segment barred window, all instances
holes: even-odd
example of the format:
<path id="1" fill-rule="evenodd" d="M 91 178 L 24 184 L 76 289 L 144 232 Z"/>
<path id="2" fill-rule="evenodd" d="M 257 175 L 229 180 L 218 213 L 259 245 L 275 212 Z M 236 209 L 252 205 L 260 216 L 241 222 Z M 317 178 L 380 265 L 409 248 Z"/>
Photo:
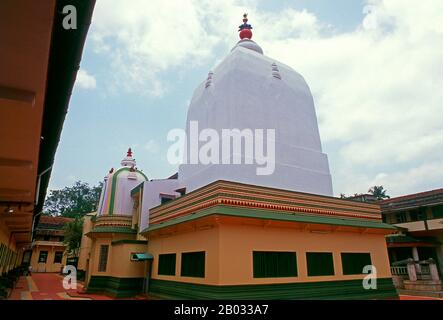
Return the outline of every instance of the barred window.
<path id="1" fill-rule="evenodd" d="M 314 252 L 306 252 L 308 272 L 308 276 L 327 276 L 334 275 L 333 257 L 332 253 Z"/>
<path id="2" fill-rule="evenodd" d="M 295 252 L 263 252 L 253 251 L 253 274 L 254 278 L 263 278 L 286 277 L 297 277 L 297 258 Z"/>
<path id="3" fill-rule="evenodd" d="M 198 277 L 205 278 L 205 251 L 201 252 L 182 253 L 181 260 L 181 276 L 192 277 Z"/>
<path id="4" fill-rule="evenodd" d="M 159 256 L 158 269 L 158 274 L 161 275 L 170 275 L 174 276 L 176 273 L 176 255 L 175 253 L 173 254 L 160 254 Z"/>
<path id="5" fill-rule="evenodd" d="M 104 272 L 106 271 L 108 256 L 108 252 L 109 246 L 107 245 L 101 245 L 100 248 L 99 262 L 98 271 L 100 272 Z"/>
<path id="6" fill-rule="evenodd" d="M 341 253 L 342 266 L 344 275 L 352 275 L 363 274 L 363 269 L 365 266 L 372 265 L 370 253 Z"/>

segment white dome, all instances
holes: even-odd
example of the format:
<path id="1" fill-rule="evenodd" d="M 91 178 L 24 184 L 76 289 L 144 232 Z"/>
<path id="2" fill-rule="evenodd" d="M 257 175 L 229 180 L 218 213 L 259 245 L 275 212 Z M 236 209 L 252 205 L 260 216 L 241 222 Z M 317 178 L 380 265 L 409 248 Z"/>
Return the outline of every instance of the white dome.
<path id="1" fill-rule="evenodd" d="M 233 50 L 238 47 L 243 47 L 252 50 L 261 54 L 263 54 L 263 50 L 262 49 L 258 44 L 253 41 L 249 39 L 241 39 L 237 44 L 232 50 Z"/>
<path id="2" fill-rule="evenodd" d="M 148 180 L 145 174 L 137 169 L 135 159 L 133 159 L 131 150 L 129 150 L 127 155 L 121 162 L 123 166 L 115 171 L 112 169 L 105 178 L 99 204 L 97 213 L 99 216 L 104 215 L 122 215 L 131 216 L 133 211 L 133 203 L 131 195 L 132 190 L 143 182 Z"/>
<path id="3" fill-rule="evenodd" d="M 327 195 L 332 195 L 332 185 L 327 156 L 322 150 L 314 104 L 310 90 L 302 76 L 289 67 L 263 55 L 260 47 L 250 40 L 242 40 L 209 76 L 207 81 L 201 84 L 195 91 L 189 107 L 187 119 L 187 133 L 189 138 L 190 121 L 198 121 L 199 130 L 207 128 L 215 129 L 221 135 L 221 129 L 275 129 L 275 170 L 273 174 L 258 176 L 256 172 L 256 166 L 241 164 L 237 165 L 229 164 L 189 164 L 188 158 L 179 170 L 179 177 L 189 192 L 217 180 L 227 180 L 291 190 Z"/>

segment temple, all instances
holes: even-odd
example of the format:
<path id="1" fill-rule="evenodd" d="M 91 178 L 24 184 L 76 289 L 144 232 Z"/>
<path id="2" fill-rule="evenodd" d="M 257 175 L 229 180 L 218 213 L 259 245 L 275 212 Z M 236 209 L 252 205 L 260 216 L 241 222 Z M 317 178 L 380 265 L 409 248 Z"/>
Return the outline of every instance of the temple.
<path id="1" fill-rule="evenodd" d="M 206 164 L 189 162 L 189 151 L 177 174 L 165 179 L 151 180 L 137 166 L 131 149 L 121 163 L 121 167 L 106 174 L 98 211 L 86 216 L 78 269 L 85 271 L 87 292 L 104 292 L 117 297 L 131 296 L 143 292 L 159 298 L 212 299 L 354 299 L 397 298 L 391 274 L 385 236 L 395 232 L 395 227 L 383 222 L 379 205 L 334 198 L 327 155 L 323 153 L 312 94 L 303 77 L 291 68 L 265 55 L 261 47 L 252 40 L 252 29 L 246 14 L 239 29 L 240 40 L 226 57 L 196 89 L 189 107 L 186 127 L 189 134 L 191 122 L 198 122 L 200 128 L 220 132 L 225 129 L 275 129 L 275 171 L 269 175 L 257 175 L 255 166 L 249 164 L 245 155 L 238 155 L 242 161 L 234 164 Z M 378 284 L 368 288 L 362 280 L 371 275 Z"/>

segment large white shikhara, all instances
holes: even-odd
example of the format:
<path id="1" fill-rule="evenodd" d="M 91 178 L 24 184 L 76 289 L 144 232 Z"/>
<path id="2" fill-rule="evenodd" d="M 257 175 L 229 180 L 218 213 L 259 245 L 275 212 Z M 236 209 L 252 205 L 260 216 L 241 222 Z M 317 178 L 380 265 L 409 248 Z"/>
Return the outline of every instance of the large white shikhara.
<path id="1" fill-rule="evenodd" d="M 221 134 L 221 129 L 275 129 L 275 169 L 272 175 L 257 175 L 257 165 L 237 164 L 189 164 L 189 152 L 179 170 L 180 184 L 186 187 L 187 193 L 217 180 L 226 180 L 250 184 L 324 195 L 333 195 L 332 185 L 327 156 L 322 150 L 313 98 L 309 88 L 303 77 L 291 68 L 264 55 L 262 49 L 254 42 L 248 39 L 244 39 L 239 42 L 225 59 L 210 73 L 207 78 L 195 91 L 188 110 L 186 131 L 189 138 L 190 121 L 197 121 L 199 130 L 207 128 L 214 129 Z"/>

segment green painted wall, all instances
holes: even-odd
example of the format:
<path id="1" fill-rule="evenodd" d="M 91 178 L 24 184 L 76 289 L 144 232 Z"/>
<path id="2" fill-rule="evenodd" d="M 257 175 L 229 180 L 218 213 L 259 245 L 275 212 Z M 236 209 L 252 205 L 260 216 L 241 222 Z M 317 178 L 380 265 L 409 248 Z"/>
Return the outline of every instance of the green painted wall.
<path id="1" fill-rule="evenodd" d="M 128 297 L 134 296 L 142 292 L 144 278 L 119 278 L 107 276 L 91 276 L 87 289 L 87 293 L 105 293 L 111 296 L 119 298 Z"/>
<path id="2" fill-rule="evenodd" d="M 239 299 L 288 300 L 298 299 L 311 300 L 327 300 L 390 299 L 397 299 L 398 295 L 396 291 L 391 278 L 386 278 L 382 279 L 378 279 L 376 290 L 364 290 L 361 280 L 335 281 L 304 283 L 275 284 L 261 285 L 213 286 L 169 281 L 153 279 L 150 282 L 150 294 L 167 299 Z"/>

